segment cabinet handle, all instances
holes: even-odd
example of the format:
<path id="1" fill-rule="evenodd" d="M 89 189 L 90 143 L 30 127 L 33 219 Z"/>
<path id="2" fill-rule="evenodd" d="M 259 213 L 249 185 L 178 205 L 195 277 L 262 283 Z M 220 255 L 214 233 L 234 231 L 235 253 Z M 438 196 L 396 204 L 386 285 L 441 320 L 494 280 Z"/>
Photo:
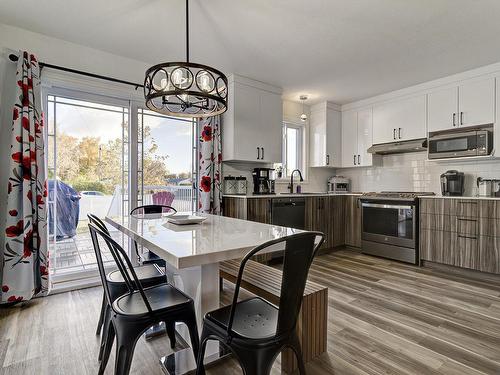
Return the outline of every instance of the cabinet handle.
<path id="1" fill-rule="evenodd" d="M 469 236 L 465 235 L 457 234 L 457 237 L 460 238 L 468 239 L 477 240 L 477 236 Z"/>
<path id="2" fill-rule="evenodd" d="M 393 132 L 393 138 L 395 141 L 396 137 L 396 130 L 394 127 Z"/>
<path id="3" fill-rule="evenodd" d="M 326 164 L 329 165 L 330 163 L 330 156 L 328 155 L 326 155 Z"/>
<path id="4" fill-rule="evenodd" d="M 265 148 L 261 147 L 262 153 L 261 159 L 263 160 L 264 158 L 264 149 Z"/>
<path id="5" fill-rule="evenodd" d="M 453 127 L 454 126 L 456 126 L 456 113 L 453 113 L 452 120 Z"/>
<path id="6" fill-rule="evenodd" d="M 353 164 L 356 165 L 356 155 L 354 155 L 353 158 Z"/>
<path id="7" fill-rule="evenodd" d="M 401 132 L 402 128 L 398 128 L 398 136 L 400 140 L 401 138 Z"/>
<path id="8" fill-rule="evenodd" d="M 460 125 L 463 125 L 463 113 L 461 110 L 460 115 Z"/>
<path id="9" fill-rule="evenodd" d="M 260 160 L 260 149 L 261 148 L 257 147 L 257 160 Z"/>
<path id="10" fill-rule="evenodd" d="M 360 165 L 360 156 L 358 153 L 358 157 L 357 155 L 358 159 L 358 160 L 357 164 Z"/>

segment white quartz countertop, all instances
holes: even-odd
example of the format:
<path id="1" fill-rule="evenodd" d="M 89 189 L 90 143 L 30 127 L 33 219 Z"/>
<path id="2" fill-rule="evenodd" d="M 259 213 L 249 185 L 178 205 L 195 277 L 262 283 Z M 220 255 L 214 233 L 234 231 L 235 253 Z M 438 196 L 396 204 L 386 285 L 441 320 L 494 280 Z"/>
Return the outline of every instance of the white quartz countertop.
<path id="1" fill-rule="evenodd" d="M 224 194 L 223 197 L 234 198 L 248 199 L 265 198 L 291 198 L 295 197 L 328 196 L 339 196 L 346 195 L 359 196 L 363 194 L 354 192 L 350 193 L 337 193 L 317 192 L 313 192 L 311 193 L 307 192 L 304 193 L 296 193 L 292 194 L 288 193 L 266 194 L 258 195 L 240 195 Z"/>
<path id="2" fill-rule="evenodd" d="M 422 199 L 456 199 L 475 200 L 500 200 L 500 197 L 484 196 L 449 196 L 436 195 L 432 196 L 424 196 L 419 198 Z"/>
<path id="3" fill-rule="evenodd" d="M 129 216 L 122 220 L 106 217 L 106 222 L 134 239 L 139 244 L 154 252 L 173 266 L 179 269 L 214 263 L 227 260 L 242 258 L 251 248 L 268 241 L 303 231 L 296 229 L 253 222 L 226 217 L 204 214 L 195 215 L 208 217 L 203 223 L 190 225 L 177 225 L 167 222 L 167 216 L 154 215 L 145 215 L 141 218 Z"/>

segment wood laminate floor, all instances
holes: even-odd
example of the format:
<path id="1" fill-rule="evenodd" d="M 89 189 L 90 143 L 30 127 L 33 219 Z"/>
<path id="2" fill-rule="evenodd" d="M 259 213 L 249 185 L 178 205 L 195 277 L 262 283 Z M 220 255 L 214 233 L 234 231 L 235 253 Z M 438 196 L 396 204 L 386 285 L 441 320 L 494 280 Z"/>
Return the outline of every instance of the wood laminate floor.
<path id="1" fill-rule="evenodd" d="M 470 375 L 500 374 L 500 285 L 497 279 L 480 279 L 476 277 L 445 273 L 439 270 L 415 267 L 342 250 L 332 255 L 321 255 L 315 260 L 310 273 L 310 280 L 329 286 L 329 337 L 328 352 L 307 365 L 308 374 L 464 374 Z M 46 375 L 97 374 L 98 339 L 94 333 L 100 306 L 101 289 L 91 288 L 38 299 L 21 308 L 0 309 L 0 374 L 33 374 Z M 162 337 L 149 342 L 141 339 L 137 345 L 131 374 L 162 374 L 157 362 L 158 356 L 170 352 L 167 337 Z M 229 360 L 209 370 L 209 374 L 242 374 L 235 360 Z M 231 296 L 231 287 L 227 286 L 220 302 L 226 304 Z M 111 357 L 106 374 L 113 374 L 114 355 Z M 279 362 L 273 367 L 273 375 L 279 373 Z"/>

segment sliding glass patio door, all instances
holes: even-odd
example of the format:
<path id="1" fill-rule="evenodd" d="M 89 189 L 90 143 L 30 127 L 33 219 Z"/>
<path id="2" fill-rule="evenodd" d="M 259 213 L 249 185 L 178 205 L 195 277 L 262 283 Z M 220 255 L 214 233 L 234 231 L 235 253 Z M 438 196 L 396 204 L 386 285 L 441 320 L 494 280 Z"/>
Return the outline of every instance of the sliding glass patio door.
<path id="1" fill-rule="evenodd" d="M 142 108 L 142 103 L 63 89 L 48 89 L 44 94 L 44 106 L 48 125 L 48 129 L 49 221 L 49 235 L 50 267 L 52 287 L 71 287 L 67 282 L 82 286 L 98 280 L 96 259 L 88 229 L 87 213 L 92 213 L 103 219 L 107 216 L 123 221 L 132 208 L 144 204 L 169 204 L 179 211 L 190 211 L 195 209 L 197 195 L 195 190 L 197 153 L 194 121 L 163 116 Z M 133 262 L 137 261 L 134 246 L 130 246 L 130 240 L 115 230 L 111 230 L 111 234 L 129 253 Z M 105 254 L 104 258 L 112 265 L 110 254 Z"/>
<path id="2" fill-rule="evenodd" d="M 48 128 L 49 224 L 49 235 L 50 267 L 52 286 L 57 286 L 58 283 L 81 282 L 97 276 L 97 267 L 95 255 L 88 229 L 88 212 L 103 218 L 108 215 L 121 221 L 128 211 L 129 139 L 129 102 L 64 90 L 51 90 L 45 97 Z M 127 243 L 119 231 L 111 231 L 112 236 L 127 248 Z M 105 254 L 104 259 L 111 261 L 110 254 Z"/>

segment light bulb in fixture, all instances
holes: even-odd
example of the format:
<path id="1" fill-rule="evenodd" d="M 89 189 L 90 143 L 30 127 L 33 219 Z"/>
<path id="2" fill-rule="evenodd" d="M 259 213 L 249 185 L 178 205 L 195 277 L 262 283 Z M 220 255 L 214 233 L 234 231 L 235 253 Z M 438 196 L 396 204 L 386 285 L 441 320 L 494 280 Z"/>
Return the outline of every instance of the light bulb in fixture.
<path id="1" fill-rule="evenodd" d="M 301 121 L 303 122 L 307 121 L 308 117 L 306 113 L 305 114 L 304 106 L 304 102 L 309 98 L 305 95 L 301 95 L 299 98 L 302 102 L 302 113 L 300 117 Z"/>

